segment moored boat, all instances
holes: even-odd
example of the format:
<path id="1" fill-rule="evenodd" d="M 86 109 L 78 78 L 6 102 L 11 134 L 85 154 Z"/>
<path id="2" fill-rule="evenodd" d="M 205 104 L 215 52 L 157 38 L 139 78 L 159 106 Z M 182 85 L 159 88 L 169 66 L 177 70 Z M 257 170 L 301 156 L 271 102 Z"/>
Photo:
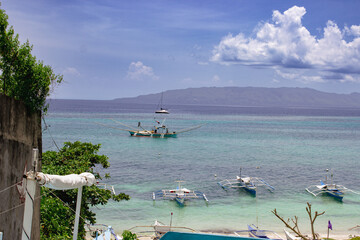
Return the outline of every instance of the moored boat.
<path id="1" fill-rule="evenodd" d="M 190 190 L 181 186 L 182 181 L 175 181 L 178 182 L 178 187 L 175 189 L 165 190 L 161 190 L 154 192 L 153 193 L 153 200 L 156 200 L 156 198 L 160 198 L 164 199 L 175 200 L 180 206 L 184 206 L 186 200 L 193 199 L 203 199 L 207 202 L 209 201 L 208 200 L 205 194 L 199 191 L 196 191 Z"/>
<path id="2" fill-rule="evenodd" d="M 286 230 L 284 228 L 285 237 L 286 235 L 286 240 L 300 240 L 301 238 L 302 237 L 297 237 Z"/>
<path id="3" fill-rule="evenodd" d="M 275 189 L 271 185 L 264 181 L 263 179 L 255 177 L 242 177 L 241 174 L 241 167 L 240 169 L 240 175 L 235 178 L 237 179 L 226 179 L 219 182 L 218 183 L 222 188 L 226 190 L 230 188 L 234 188 L 243 189 L 253 195 L 256 195 L 257 189 L 257 187 L 262 186 L 272 192 Z"/>
<path id="4" fill-rule="evenodd" d="M 96 123 L 103 126 L 120 130 L 129 132 L 130 136 L 139 137 L 160 138 L 176 138 L 178 134 L 186 132 L 197 129 L 204 125 L 205 124 L 202 124 L 188 128 L 179 130 L 177 131 L 170 131 L 169 129 L 164 123 L 166 119 L 163 120 L 162 123 L 156 120 L 155 119 L 156 124 L 149 130 L 145 128 L 141 125 L 141 122 L 138 122 L 138 127 L 137 129 L 129 126 L 113 119 L 110 119 L 113 121 L 121 125 L 126 127 L 127 129 L 120 128 L 101 123 Z"/>
<path id="5" fill-rule="evenodd" d="M 320 181 L 320 185 L 312 185 L 304 189 L 315 197 L 321 194 L 325 194 L 332 197 L 337 200 L 342 201 L 344 196 L 345 191 L 346 192 L 351 192 L 356 194 L 360 194 L 360 193 L 357 192 L 347 188 L 344 186 L 333 183 L 333 173 L 331 170 L 330 179 L 330 183 L 328 183 L 328 177 L 329 176 L 325 175 L 325 181 L 324 183 L 321 179 Z M 327 168 L 326 170 L 327 174 L 329 171 Z"/>
<path id="6" fill-rule="evenodd" d="M 161 94 L 161 98 L 159 103 L 157 107 L 157 110 L 154 112 L 157 114 L 169 114 L 169 111 L 167 109 L 163 108 L 163 91 Z"/>
<path id="7" fill-rule="evenodd" d="M 249 237 L 254 238 L 269 239 L 282 240 L 281 236 L 279 236 L 276 232 L 269 230 L 264 230 L 260 229 L 256 226 L 253 224 L 249 225 L 248 226 L 248 230 L 244 230 L 236 231 L 234 233 L 235 235 L 241 237 L 245 232 L 245 234 L 248 233 Z"/>
<path id="8" fill-rule="evenodd" d="M 177 133 L 175 131 L 171 132 L 165 125 L 160 123 L 161 122 L 156 121 L 157 123 L 158 124 L 151 129 L 152 130 L 147 130 L 142 128 L 142 130 L 128 130 L 131 136 L 140 137 L 145 137 L 162 138 L 177 137 Z M 138 125 L 140 129 L 141 126 L 141 123 L 139 121 Z"/>

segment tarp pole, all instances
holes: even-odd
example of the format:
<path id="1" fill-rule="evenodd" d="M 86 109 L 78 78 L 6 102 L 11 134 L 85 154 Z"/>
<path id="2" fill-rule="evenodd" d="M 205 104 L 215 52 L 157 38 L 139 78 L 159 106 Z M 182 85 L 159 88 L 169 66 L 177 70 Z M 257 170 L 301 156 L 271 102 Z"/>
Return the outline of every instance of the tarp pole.
<path id="1" fill-rule="evenodd" d="M 34 148 L 33 151 L 33 161 L 32 165 L 34 171 L 30 171 L 26 173 L 26 181 L 23 187 L 25 188 L 25 201 L 24 212 L 23 223 L 22 236 L 22 240 L 30 240 L 31 237 L 32 221 L 34 209 L 34 205 L 37 181 L 36 180 L 36 174 L 38 162 L 38 149 Z"/>
<path id="2" fill-rule="evenodd" d="M 23 222 L 22 236 L 22 240 L 29 240 L 31 237 L 32 222 L 34 207 L 34 203 L 36 188 L 36 182 L 34 173 L 31 170 L 27 175 L 25 194 L 26 194 L 25 199 L 24 215 Z"/>
<path id="3" fill-rule="evenodd" d="M 82 192 L 82 187 L 79 187 L 78 189 L 77 198 L 76 211 L 75 220 L 73 236 L 73 240 L 77 240 L 78 230 L 79 224 L 80 210 L 81 206 Z"/>

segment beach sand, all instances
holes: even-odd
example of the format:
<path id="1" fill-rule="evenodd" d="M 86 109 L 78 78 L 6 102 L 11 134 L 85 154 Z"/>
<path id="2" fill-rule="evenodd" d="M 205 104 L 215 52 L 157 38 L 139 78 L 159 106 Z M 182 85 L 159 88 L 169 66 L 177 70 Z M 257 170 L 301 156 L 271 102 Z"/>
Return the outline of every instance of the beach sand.
<path id="1" fill-rule="evenodd" d="M 341 233 L 343 234 L 339 234 L 333 235 L 334 234 L 329 234 L 329 238 L 331 239 L 342 240 L 346 240 L 350 239 L 354 237 L 359 237 L 359 234 L 349 233 Z M 202 231 L 200 232 L 197 233 L 211 234 L 220 235 L 236 236 L 233 232 L 223 231 Z M 153 240 L 155 237 L 155 235 L 150 233 L 147 236 L 139 234 L 138 237 L 139 240 Z M 327 238 L 327 234 L 320 234 L 320 239 L 325 239 Z M 281 236 L 282 239 L 286 239 L 286 238 L 285 234 L 281 233 L 277 233 Z M 86 235 L 86 240 L 91 240 L 93 239 L 90 235 Z M 244 237 L 248 237 L 247 233 L 242 236 Z M 122 235 L 118 233 L 118 237 Z M 310 236 L 310 234 L 307 234 L 307 236 Z"/>

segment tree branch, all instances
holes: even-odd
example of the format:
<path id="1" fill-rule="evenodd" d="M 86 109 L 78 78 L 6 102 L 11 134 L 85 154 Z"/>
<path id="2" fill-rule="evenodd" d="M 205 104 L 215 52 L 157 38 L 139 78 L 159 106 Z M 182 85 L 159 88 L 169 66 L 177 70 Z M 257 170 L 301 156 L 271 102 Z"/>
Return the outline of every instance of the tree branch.
<path id="1" fill-rule="evenodd" d="M 293 219 L 291 219 L 294 224 L 293 228 L 288 222 L 289 222 L 289 219 L 287 223 L 280 215 L 278 215 L 276 208 L 272 211 L 271 211 L 274 215 L 284 223 L 286 227 L 292 230 L 296 235 L 300 237 L 304 240 L 308 240 L 310 239 L 303 235 L 302 235 L 299 229 L 298 224 L 298 219 L 295 215 L 295 220 Z"/>

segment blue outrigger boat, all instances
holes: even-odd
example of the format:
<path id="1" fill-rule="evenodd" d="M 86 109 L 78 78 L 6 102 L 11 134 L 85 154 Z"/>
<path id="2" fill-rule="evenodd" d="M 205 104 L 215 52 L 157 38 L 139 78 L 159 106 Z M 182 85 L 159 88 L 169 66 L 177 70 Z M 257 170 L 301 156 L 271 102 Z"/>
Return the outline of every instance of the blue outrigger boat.
<path id="1" fill-rule="evenodd" d="M 261 178 L 253 177 L 242 177 L 241 174 L 241 167 L 240 170 L 240 176 L 237 176 L 236 179 L 226 179 L 219 182 L 218 183 L 222 188 L 226 190 L 230 188 L 244 189 L 248 192 L 253 195 L 256 195 L 257 187 L 262 186 L 269 190 L 270 192 L 274 191 L 274 187 L 269 184 L 262 179 Z"/>
<path id="2" fill-rule="evenodd" d="M 344 196 L 345 191 L 346 192 L 351 192 L 356 194 L 360 194 L 360 193 L 357 192 L 349 189 L 342 185 L 338 185 L 334 183 L 333 182 L 333 173 L 331 169 L 330 178 L 330 183 L 328 183 L 328 177 L 329 176 L 325 175 L 325 184 L 321 179 L 320 181 L 320 185 L 312 185 L 307 188 L 306 187 L 306 191 L 316 197 L 317 196 L 321 194 L 325 194 L 335 198 L 337 200 L 342 201 Z M 329 171 L 327 168 L 326 170 L 327 174 Z"/>
<path id="3" fill-rule="evenodd" d="M 275 232 L 270 230 L 264 230 L 260 229 L 256 226 L 253 224 L 249 225 L 248 226 L 248 230 L 244 230 L 236 231 L 234 233 L 235 235 L 241 237 L 243 233 L 248 233 L 249 237 L 254 238 L 271 239 L 280 240 L 280 239 L 282 240 L 282 237 Z"/>

